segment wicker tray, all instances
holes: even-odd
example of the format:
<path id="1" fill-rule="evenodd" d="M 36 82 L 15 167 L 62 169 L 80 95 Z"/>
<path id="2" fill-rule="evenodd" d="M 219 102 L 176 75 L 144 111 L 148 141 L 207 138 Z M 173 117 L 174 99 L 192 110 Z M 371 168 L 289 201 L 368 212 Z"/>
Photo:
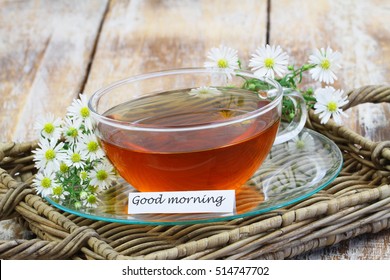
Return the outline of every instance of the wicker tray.
<path id="1" fill-rule="evenodd" d="M 325 125 L 321 125 L 317 116 L 310 112 L 307 127 L 315 130 L 332 139 L 342 150 L 344 158 L 343 168 L 336 180 L 320 192 L 297 204 L 260 215 L 223 222 L 205 224 L 170 226 L 127 225 L 95 221 L 65 213 L 48 205 L 42 198 L 36 195 L 29 184 L 35 171 L 31 152 L 36 146 L 36 142 L 22 143 L 0 143 L 0 220 L 16 217 L 37 236 L 32 240 L 20 240 L 0 241 L 0 259 L 286 259 L 320 247 L 329 246 L 364 233 L 373 233 L 390 228 L 390 141 L 376 143 L 368 140 L 342 126 L 337 126 L 332 120 Z M 383 102 L 390 102 L 390 86 L 367 86 L 348 92 L 350 102 L 344 109 L 366 102 L 378 103 Z"/>

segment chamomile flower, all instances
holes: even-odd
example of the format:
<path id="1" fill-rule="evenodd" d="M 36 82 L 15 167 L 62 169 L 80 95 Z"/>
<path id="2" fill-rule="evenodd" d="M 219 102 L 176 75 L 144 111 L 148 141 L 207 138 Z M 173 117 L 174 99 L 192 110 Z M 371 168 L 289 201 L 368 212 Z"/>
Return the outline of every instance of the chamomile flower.
<path id="1" fill-rule="evenodd" d="M 34 126 L 34 127 L 40 134 L 40 136 L 46 138 L 46 139 L 57 140 L 61 137 L 61 124 L 62 122 L 60 118 L 55 118 L 55 116 L 54 115 L 49 113 L 50 114 L 48 114 L 44 116 L 40 116 L 37 120 Z"/>
<path id="2" fill-rule="evenodd" d="M 208 52 L 207 57 L 209 60 L 204 63 L 204 67 L 208 68 L 217 69 L 222 69 L 227 75 L 230 79 L 235 70 L 239 69 L 239 62 L 237 52 L 237 50 L 222 45 L 218 48 L 213 48 Z"/>
<path id="3" fill-rule="evenodd" d="M 324 88 L 320 88 L 315 91 L 315 97 L 317 101 L 314 106 L 314 113 L 319 115 L 322 124 L 327 123 L 331 117 L 332 117 L 337 124 L 341 124 L 342 122 L 341 116 L 348 116 L 342 111 L 341 107 L 345 105 L 349 102 L 347 98 L 342 90 L 336 90 L 332 87 L 326 87 Z"/>
<path id="4" fill-rule="evenodd" d="M 192 96 L 200 97 L 201 98 L 208 98 L 220 95 L 222 95 L 222 92 L 218 90 L 219 89 L 212 87 L 202 86 L 200 87 L 195 89 L 191 89 L 191 90 L 188 94 Z"/>
<path id="5" fill-rule="evenodd" d="M 87 198 L 89 194 L 87 191 L 81 191 L 80 194 L 80 199 L 83 200 L 87 199 Z"/>
<path id="6" fill-rule="evenodd" d="M 257 48 L 255 52 L 250 60 L 249 66 L 254 73 L 255 76 L 260 77 L 267 77 L 274 78 L 275 74 L 281 77 L 287 70 L 288 60 L 288 56 L 286 52 L 284 52 L 280 46 L 271 46 L 267 44 L 266 46 Z"/>
<path id="7" fill-rule="evenodd" d="M 100 201 L 96 195 L 94 194 L 88 194 L 84 200 L 83 201 L 83 206 L 90 208 L 96 208 L 98 205 Z"/>
<path id="8" fill-rule="evenodd" d="M 294 153 L 298 152 L 303 151 L 307 152 L 314 151 L 315 147 L 314 138 L 307 132 L 305 132 L 301 134 L 303 135 L 299 135 L 290 140 L 287 144 L 290 151 Z"/>
<path id="9" fill-rule="evenodd" d="M 74 149 L 68 149 L 66 152 L 66 156 L 64 160 L 64 162 L 67 166 L 72 167 L 74 167 L 78 169 L 81 169 L 86 165 L 85 160 L 86 156 L 85 152 L 77 147 Z"/>
<path id="10" fill-rule="evenodd" d="M 57 187 L 57 185 L 55 181 L 55 174 L 54 172 L 43 170 L 45 171 L 37 173 L 34 179 L 32 184 L 35 188 L 37 192 L 37 194 L 39 194 L 43 197 L 47 197 L 53 193 L 53 189 Z"/>
<path id="11" fill-rule="evenodd" d="M 81 136 L 81 141 L 79 144 L 80 148 L 84 151 L 87 158 L 92 161 L 96 160 L 101 159 L 106 155 L 100 146 L 96 136 L 93 134 L 85 134 Z"/>
<path id="12" fill-rule="evenodd" d="M 90 110 L 89 111 L 88 104 L 88 100 L 86 96 L 82 94 L 80 94 L 78 99 L 73 100 L 73 101 L 71 105 L 68 109 L 68 115 L 69 117 L 79 119 L 84 123 L 85 129 L 92 131 L 93 129 L 93 121 Z"/>
<path id="13" fill-rule="evenodd" d="M 68 110 L 66 117 L 60 123 L 51 116 L 48 121 L 42 121 L 36 126 L 39 130 L 41 135 L 38 149 L 33 150 L 35 166 L 38 170 L 38 174 L 34 182 L 37 192 L 43 196 L 51 195 L 54 200 L 64 205 L 71 205 L 76 209 L 80 209 L 84 207 L 95 207 L 99 201 L 98 194 L 102 188 L 108 187 L 116 177 L 115 170 L 106 158 L 93 131 L 94 127 L 87 104 L 86 96 L 80 95 L 80 99 L 74 100 Z M 58 131 L 59 137 L 53 137 L 52 126 L 46 124 L 52 124 Z"/>
<path id="14" fill-rule="evenodd" d="M 73 205 L 74 209 L 78 210 L 82 208 L 83 204 L 82 205 L 81 201 L 75 201 Z"/>
<path id="15" fill-rule="evenodd" d="M 69 167 L 65 162 L 61 162 L 60 165 L 59 170 L 58 170 L 60 174 L 64 174 L 68 172 L 69 171 Z"/>
<path id="16" fill-rule="evenodd" d="M 39 171 L 44 169 L 50 171 L 58 171 L 60 167 L 61 161 L 62 163 L 67 155 L 63 149 L 65 143 L 59 142 L 57 145 L 57 141 L 52 141 L 48 139 L 43 138 L 38 142 L 39 148 L 33 151 L 34 155 L 35 166 Z"/>
<path id="17" fill-rule="evenodd" d="M 64 187 L 60 185 L 59 185 L 52 187 L 52 194 L 53 198 L 57 200 L 59 202 L 63 201 L 70 193 L 64 189 Z"/>
<path id="18" fill-rule="evenodd" d="M 67 142 L 73 145 L 79 140 L 82 134 L 81 128 L 82 120 L 79 118 L 70 118 L 69 116 L 65 118 L 64 123 L 62 128 L 62 132 Z"/>
<path id="19" fill-rule="evenodd" d="M 327 47 L 326 50 L 323 48 L 315 50 L 313 54 L 309 58 L 309 63 L 315 65 L 315 67 L 309 71 L 313 79 L 321 82 L 325 82 L 326 84 L 330 84 L 337 80 L 335 73 L 336 70 L 341 67 L 339 63 L 341 59 L 341 55 L 338 51 L 334 51 L 329 47 Z"/>
<path id="20" fill-rule="evenodd" d="M 89 179 L 88 176 L 88 172 L 84 170 L 82 170 L 81 172 L 80 170 L 79 176 L 80 180 L 80 184 L 84 184 L 84 182 L 85 182 Z"/>
<path id="21" fill-rule="evenodd" d="M 105 188 L 109 187 L 115 178 L 115 175 L 113 166 L 106 160 L 100 163 L 89 172 L 90 184 L 90 185 L 105 189 Z"/>

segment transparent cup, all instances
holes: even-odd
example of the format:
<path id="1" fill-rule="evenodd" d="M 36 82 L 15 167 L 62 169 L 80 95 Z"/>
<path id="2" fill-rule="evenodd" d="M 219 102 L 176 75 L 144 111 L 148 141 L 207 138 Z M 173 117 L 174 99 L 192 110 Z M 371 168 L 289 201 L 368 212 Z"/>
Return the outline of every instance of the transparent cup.
<path id="1" fill-rule="evenodd" d="M 267 156 L 272 146 L 293 139 L 302 129 L 306 120 L 306 109 L 304 99 L 297 93 L 284 90 L 277 81 L 269 78 L 258 79 L 250 72 L 238 71 L 229 78 L 224 71 L 202 68 L 187 68 L 170 70 L 140 75 L 119 81 L 99 90 L 90 97 L 89 108 L 96 123 L 96 133 L 107 156 L 124 179 L 139 191 L 144 192 L 211 190 L 238 190 L 255 173 Z M 289 98 L 295 108 L 295 117 L 289 123 L 282 121 L 282 98 Z M 244 84 L 248 85 L 252 81 L 256 81 L 259 87 L 254 91 L 243 88 Z"/>

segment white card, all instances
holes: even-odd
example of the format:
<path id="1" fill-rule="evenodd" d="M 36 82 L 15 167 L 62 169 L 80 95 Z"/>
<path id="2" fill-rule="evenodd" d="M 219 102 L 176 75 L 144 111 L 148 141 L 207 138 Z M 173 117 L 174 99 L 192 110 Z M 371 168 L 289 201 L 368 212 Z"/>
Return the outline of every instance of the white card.
<path id="1" fill-rule="evenodd" d="M 128 214 L 164 213 L 232 213 L 235 209 L 235 190 L 220 190 L 218 191 L 192 191 L 170 192 L 147 192 L 129 193 L 128 210 Z"/>

